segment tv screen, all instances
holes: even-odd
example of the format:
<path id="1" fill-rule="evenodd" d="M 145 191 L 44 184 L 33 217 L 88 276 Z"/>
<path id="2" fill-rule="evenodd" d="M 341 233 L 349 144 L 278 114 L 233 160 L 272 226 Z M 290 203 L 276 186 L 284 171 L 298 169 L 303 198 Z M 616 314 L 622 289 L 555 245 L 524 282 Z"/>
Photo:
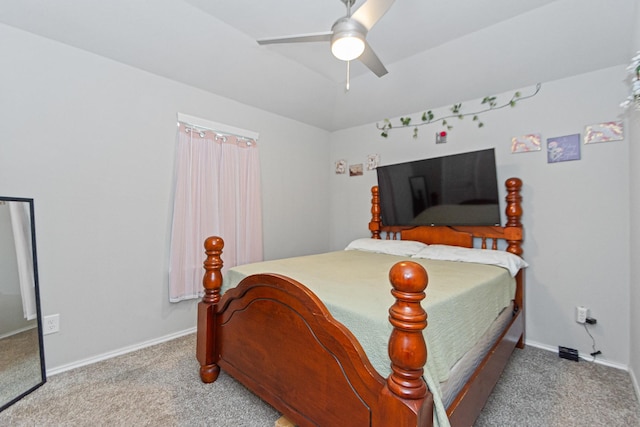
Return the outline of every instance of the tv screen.
<path id="1" fill-rule="evenodd" d="M 379 166 L 377 170 L 382 219 L 383 224 L 391 226 L 434 225 L 500 225 L 499 199 L 494 149 L 482 150 L 385 166 Z"/>

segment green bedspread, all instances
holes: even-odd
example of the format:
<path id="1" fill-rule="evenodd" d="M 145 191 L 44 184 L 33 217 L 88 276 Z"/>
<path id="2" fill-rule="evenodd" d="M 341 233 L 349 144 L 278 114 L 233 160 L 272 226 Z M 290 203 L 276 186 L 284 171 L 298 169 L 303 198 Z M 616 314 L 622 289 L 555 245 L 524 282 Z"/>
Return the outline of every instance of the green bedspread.
<path id="1" fill-rule="evenodd" d="M 374 367 L 384 378 L 390 374 L 390 362 L 387 351 L 389 337 L 392 329 L 388 319 L 388 310 L 394 302 L 388 277 L 389 270 L 398 261 L 411 260 L 423 265 L 428 273 L 429 281 L 423 306 L 428 315 L 428 326 L 424 332 L 429 354 L 424 376 L 436 402 L 436 425 L 447 426 L 448 422 L 441 402 L 439 383 L 447 380 L 450 369 L 473 345 L 482 335 L 504 307 L 514 298 L 515 282 L 506 269 L 500 267 L 471 263 L 418 259 L 360 251 L 337 251 L 328 253 L 263 262 L 234 267 L 227 272 L 224 282 L 223 291 L 235 286 L 247 275 L 262 273 L 277 273 L 293 278 L 308 287 L 322 300 L 333 316 L 347 327 L 356 336 Z"/>

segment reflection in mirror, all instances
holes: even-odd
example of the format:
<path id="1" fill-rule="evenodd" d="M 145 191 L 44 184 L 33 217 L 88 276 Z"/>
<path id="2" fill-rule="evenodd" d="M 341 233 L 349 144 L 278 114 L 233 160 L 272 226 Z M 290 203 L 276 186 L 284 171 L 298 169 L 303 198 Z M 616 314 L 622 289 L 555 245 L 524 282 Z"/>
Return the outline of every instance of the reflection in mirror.
<path id="1" fill-rule="evenodd" d="M 0 197 L 0 412 L 43 384 L 46 380 L 44 360 L 40 304 L 38 282 L 33 199 Z"/>

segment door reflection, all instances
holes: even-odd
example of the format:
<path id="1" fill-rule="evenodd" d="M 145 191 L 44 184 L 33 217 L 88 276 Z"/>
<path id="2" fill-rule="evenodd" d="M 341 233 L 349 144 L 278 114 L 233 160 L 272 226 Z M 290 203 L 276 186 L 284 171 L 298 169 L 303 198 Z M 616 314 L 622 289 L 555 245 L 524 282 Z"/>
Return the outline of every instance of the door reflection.
<path id="1" fill-rule="evenodd" d="M 4 409 L 44 383 L 46 379 L 42 343 L 42 333 L 36 257 L 33 199 L 0 197 L 0 410 Z"/>

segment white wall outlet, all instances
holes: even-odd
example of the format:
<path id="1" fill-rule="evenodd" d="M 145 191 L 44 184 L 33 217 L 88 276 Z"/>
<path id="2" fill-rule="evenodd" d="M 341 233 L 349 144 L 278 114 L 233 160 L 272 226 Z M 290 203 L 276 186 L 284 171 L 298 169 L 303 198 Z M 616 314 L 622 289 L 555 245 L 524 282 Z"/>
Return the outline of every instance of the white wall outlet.
<path id="1" fill-rule="evenodd" d="M 45 316 L 43 320 L 43 334 L 45 335 L 59 332 L 59 322 L 60 314 L 52 314 L 54 315 Z"/>
<path id="2" fill-rule="evenodd" d="M 577 306 L 576 309 L 576 322 L 583 324 L 585 323 L 588 316 L 588 308 L 587 308 L 583 306 Z"/>

